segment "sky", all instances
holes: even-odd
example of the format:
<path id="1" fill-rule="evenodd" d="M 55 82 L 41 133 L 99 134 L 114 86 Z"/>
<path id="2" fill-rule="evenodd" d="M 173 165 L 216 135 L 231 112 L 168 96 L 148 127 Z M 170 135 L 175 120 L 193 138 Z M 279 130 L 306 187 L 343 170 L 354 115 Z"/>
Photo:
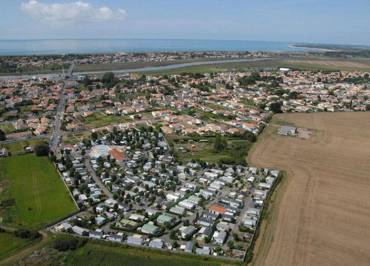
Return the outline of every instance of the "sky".
<path id="1" fill-rule="evenodd" d="M 370 0 L 192 0 L 0 0 L 0 39 L 25 39 L 80 38 L 159 39 L 201 39 L 234 40 L 277 41 L 290 42 L 329 43 L 370 45 Z"/>

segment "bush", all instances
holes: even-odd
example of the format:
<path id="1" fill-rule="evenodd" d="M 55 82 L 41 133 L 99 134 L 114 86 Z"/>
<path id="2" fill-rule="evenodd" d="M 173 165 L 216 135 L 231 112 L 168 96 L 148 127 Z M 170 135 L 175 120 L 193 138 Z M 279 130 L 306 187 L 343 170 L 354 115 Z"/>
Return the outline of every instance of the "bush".
<path id="1" fill-rule="evenodd" d="M 281 106 L 282 108 L 282 103 L 280 102 L 273 102 L 272 104 L 271 102 L 270 108 L 273 113 L 282 113 Z"/>
<path id="2" fill-rule="evenodd" d="M 114 73 L 110 72 L 106 72 L 103 76 L 102 78 L 102 82 L 103 82 L 105 86 L 110 87 L 110 88 L 116 85 L 118 81 L 119 80 L 115 77 Z"/>
<path id="3" fill-rule="evenodd" d="M 34 151 L 37 156 L 48 156 L 50 151 L 49 146 L 45 143 L 41 144 L 39 144 L 34 147 Z"/>
<path id="4" fill-rule="evenodd" d="M 41 237 L 40 233 L 36 231 L 32 231 L 24 229 L 19 229 L 15 231 L 14 234 L 16 237 L 26 239 L 36 239 Z"/>
<path id="5" fill-rule="evenodd" d="M 214 147 L 215 151 L 219 152 L 225 150 L 227 147 L 227 142 L 225 138 L 219 135 L 217 135 L 214 142 Z"/>
<path id="6" fill-rule="evenodd" d="M 4 131 L 0 129 L 0 141 L 2 141 L 6 140 L 6 136 Z"/>
<path id="7" fill-rule="evenodd" d="M 62 252 L 69 250 L 74 250 L 82 246 L 86 243 L 86 240 L 68 239 L 56 239 L 53 244 L 53 248 L 59 251 L 63 251 Z"/>

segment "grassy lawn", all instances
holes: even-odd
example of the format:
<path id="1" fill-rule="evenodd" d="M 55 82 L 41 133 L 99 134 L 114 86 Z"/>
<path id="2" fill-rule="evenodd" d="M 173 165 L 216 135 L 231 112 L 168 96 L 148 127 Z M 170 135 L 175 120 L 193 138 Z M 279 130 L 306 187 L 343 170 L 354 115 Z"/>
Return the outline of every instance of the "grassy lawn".
<path id="1" fill-rule="evenodd" d="M 66 144 L 71 144 L 73 145 L 81 141 L 85 138 L 90 136 L 91 134 L 90 130 L 76 133 L 71 133 L 67 135 L 69 136 L 64 136 L 63 139 L 63 143 Z"/>
<path id="2" fill-rule="evenodd" d="M 355 71 L 370 71 L 370 65 L 367 61 L 362 65 L 351 64 L 351 62 L 357 63 L 358 62 L 363 62 L 355 59 L 350 62 L 345 59 L 341 59 L 325 57 L 303 57 L 296 60 L 291 60 L 282 58 L 268 59 L 261 61 L 239 62 L 223 63 L 197 66 L 193 66 L 167 70 L 148 72 L 148 74 L 177 74 L 186 72 L 189 73 L 198 73 L 221 72 L 233 70 L 238 70 L 242 71 L 247 70 L 254 70 L 264 68 L 271 68 L 275 69 L 281 67 L 286 67 L 307 70 L 321 70 L 336 71 L 340 70 Z M 338 60 L 341 64 L 338 64 Z"/>
<path id="3" fill-rule="evenodd" d="M 111 115 L 107 115 L 103 113 L 99 112 L 97 112 L 93 114 L 85 118 L 84 118 L 83 122 L 87 127 L 92 128 L 97 128 L 106 126 L 112 124 L 117 124 L 127 122 L 132 120 L 127 116 Z"/>
<path id="4" fill-rule="evenodd" d="M 30 140 L 18 141 L 13 143 L 0 145 L 1 148 L 4 147 L 10 152 L 13 154 L 19 152 L 24 151 L 24 148 L 28 146 L 30 146 L 32 147 L 38 144 L 45 142 L 45 140 L 37 139 L 39 140 Z"/>
<path id="5" fill-rule="evenodd" d="M 11 233 L 0 233 L 0 260 L 17 251 L 23 248 L 32 243 L 32 241 L 27 239 L 24 239 L 16 237 Z"/>
<path id="6" fill-rule="evenodd" d="M 246 140 L 235 138 L 227 138 L 227 148 L 221 151 L 216 151 L 214 147 L 214 137 L 204 137 L 191 139 L 191 137 L 185 138 L 178 137 L 174 136 L 167 136 L 167 138 L 170 142 L 174 144 L 174 149 L 177 159 L 183 162 L 187 162 L 193 160 L 199 160 L 212 163 L 219 163 L 223 161 L 223 163 L 240 164 L 245 163 L 245 159 L 251 146 L 250 142 Z"/>
<path id="7" fill-rule="evenodd" d="M 0 210 L 0 216 L 3 224 L 16 227 L 24 227 L 32 229 L 37 229 L 51 222 L 63 217 L 76 210 L 74 203 L 67 192 L 54 167 L 47 157 L 37 157 L 31 153 L 26 155 L 8 157 L 0 160 L 0 183 L 1 187 L 0 200 L 7 202 L 7 207 Z"/>
<path id="8" fill-rule="evenodd" d="M 195 148 L 191 149 L 188 144 L 182 144 L 178 145 L 178 147 L 182 147 L 186 149 L 190 149 L 190 151 L 184 152 L 179 152 L 179 158 L 181 161 L 185 161 L 185 162 L 193 160 L 200 160 L 209 162 L 216 163 L 220 160 L 228 157 L 228 155 L 227 151 L 217 152 L 214 151 L 213 144 L 211 143 L 195 143 L 189 145 Z"/>
<path id="9" fill-rule="evenodd" d="M 4 122 L 6 123 L 3 123 L 0 125 L 0 129 L 4 131 L 7 135 L 8 134 L 15 131 L 15 130 L 14 126 L 10 123 L 8 122 Z"/>
<path id="10" fill-rule="evenodd" d="M 116 265 L 139 266 L 145 265 L 146 266 L 166 265 L 173 266 L 184 266 L 189 265 L 193 266 L 230 265 L 236 265 L 234 264 L 209 258 L 208 259 L 197 257 L 178 255 L 156 251 L 139 249 L 137 248 L 123 247 L 115 246 L 117 247 L 96 244 L 94 243 L 87 243 L 85 246 L 69 254 L 66 261 L 68 265 Z"/>

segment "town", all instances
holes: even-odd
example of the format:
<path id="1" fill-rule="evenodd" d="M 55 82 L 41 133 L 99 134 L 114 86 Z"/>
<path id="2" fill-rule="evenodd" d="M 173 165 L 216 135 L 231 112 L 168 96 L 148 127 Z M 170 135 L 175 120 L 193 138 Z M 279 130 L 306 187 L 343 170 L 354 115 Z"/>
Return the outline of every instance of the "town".
<path id="1" fill-rule="evenodd" d="M 50 142 L 52 160 L 78 211 L 47 228 L 51 232 L 107 241 L 127 245 L 246 261 L 252 250 L 265 205 L 283 173 L 276 169 L 257 168 L 247 164 L 245 159 L 251 146 L 269 123 L 273 114 L 296 112 L 345 112 L 366 111 L 370 109 L 369 74 L 360 72 L 340 72 L 306 71 L 282 68 L 268 70 L 234 71 L 216 73 L 146 74 L 115 74 L 108 72 L 103 75 L 80 75 L 72 79 L 62 80 L 45 78 L 11 79 L 1 81 L 2 93 L 0 103 L 2 114 L 0 124 L 2 133 L 1 153 L 3 157 L 31 152 L 35 149 L 30 143 Z M 312 132 L 284 124 L 276 133 L 286 136 L 297 136 L 307 140 Z M 16 151 L 9 148 L 12 143 L 24 141 L 24 145 Z"/>
<path id="2" fill-rule="evenodd" d="M 313 266 L 370 265 L 370 133 L 370 1 L 314 1 L 310 0 L 256 1 L 218 1 L 56 0 L 2 0 L 0 7 L 0 265 L 111 266 Z"/>
<path id="3" fill-rule="evenodd" d="M 65 112 L 62 127 L 66 140 L 76 133 L 87 131 L 96 128 L 123 123 L 136 122 L 160 127 L 165 134 L 196 135 L 218 134 L 225 135 L 241 135 L 245 132 L 251 132 L 256 136 L 265 125 L 272 113 L 289 112 L 312 112 L 365 111 L 370 109 L 369 73 L 356 72 L 329 72 L 295 71 L 287 69 L 282 69 L 275 71 L 214 73 L 202 74 L 141 75 L 129 74 L 116 76 L 107 72 L 106 79 L 93 76 L 80 77 L 62 92 L 66 95 Z M 0 100 L 1 119 L 0 126 L 10 140 L 50 134 L 60 94 L 65 85 L 59 81 L 44 79 L 21 79 L 0 81 L 2 93 Z"/>

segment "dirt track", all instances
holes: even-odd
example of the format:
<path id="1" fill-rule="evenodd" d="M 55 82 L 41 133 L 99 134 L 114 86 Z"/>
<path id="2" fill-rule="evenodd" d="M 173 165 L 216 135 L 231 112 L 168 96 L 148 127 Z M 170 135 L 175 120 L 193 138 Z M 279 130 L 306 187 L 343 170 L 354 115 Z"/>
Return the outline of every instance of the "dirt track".
<path id="1" fill-rule="evenodd" d="M 248 158 L 249 163 L 262 167 L 274 167 L 288 171 L 288 176 L 279 189 L 272 211 L 268 217 L 267 229 L 261 234 L 258 243 L 257 254 L 254 259 L 254 265 L 280 265 L 284 266 L 297 265 L 370 265 L 370 113 L 321 113 L 319 114 L 287 114 L 275 116 L 272 125 L 264 132 Z M 313 136 L 308 140 L 278 136 L 276 132 L 277 124 L 279 120 L 287 121 L 301 127 L 313 129 Z"/>

